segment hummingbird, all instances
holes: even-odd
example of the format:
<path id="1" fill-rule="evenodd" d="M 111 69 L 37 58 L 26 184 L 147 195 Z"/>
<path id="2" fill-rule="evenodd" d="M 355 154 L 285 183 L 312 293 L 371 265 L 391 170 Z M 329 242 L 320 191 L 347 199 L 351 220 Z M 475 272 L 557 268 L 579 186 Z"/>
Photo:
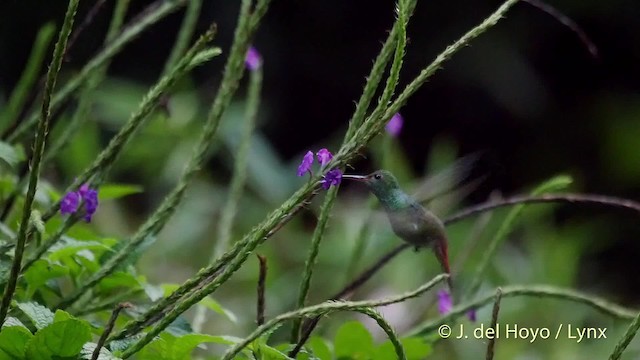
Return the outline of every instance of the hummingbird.
<path id="1" fill-rule="evenodd" d="M 450 275 L 450 268 L 449 264 L 447 238 L 444 226 L 441 220 L 412 197 L 402 190 L 395 176 L 387 170 L 378 170 L 368 175 L 343 175 L 341 178 L 362 182 L 367 186 L 369 191 L 375 195 L 386 213 L 394 233 L 403 240 L 415 246 L 416 250 L 425 247 L 431 247 L 444 272 Z M 451 291 L 453 290 L 451 276 L 446 280 Z"/>

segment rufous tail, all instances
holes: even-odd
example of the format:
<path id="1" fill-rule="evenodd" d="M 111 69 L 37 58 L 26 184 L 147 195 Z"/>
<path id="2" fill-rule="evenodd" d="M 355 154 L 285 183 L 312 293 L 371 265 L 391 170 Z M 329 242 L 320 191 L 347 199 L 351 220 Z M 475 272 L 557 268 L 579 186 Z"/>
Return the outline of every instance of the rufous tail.
<path id="1" fill-rule="evenodd" d="M 435 242 L 434 249 L 435 254 L 441 266 L 443 271 L 449 275 L 447 279 L 447 283 L 449 287 L 450 292 L 453 293 L 453 283 L 450 269 L 448 253 L 448 247 L 446 238 L 441 238 Z"/>

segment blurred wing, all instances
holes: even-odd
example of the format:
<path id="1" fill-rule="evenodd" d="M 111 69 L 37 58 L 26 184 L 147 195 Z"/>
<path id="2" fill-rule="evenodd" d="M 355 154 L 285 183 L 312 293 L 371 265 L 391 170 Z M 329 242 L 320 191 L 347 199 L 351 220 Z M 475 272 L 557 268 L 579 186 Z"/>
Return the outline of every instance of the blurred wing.
<path id="1" fill-rule="evenodd" d="M 435 213 L 443 213 L 437 210 L 438 207 L 451 207 L 459 202 L 476 188 L 486 177 L 486 175 L 471 181 L 471 174 L 477 164 L 482 157 L 482 153 L 474 153 L 456 160 L 453 164 L 433 175 L 425 178 L 416 185 L 412 195 L 421 204 L 429 203 L 429 208 Z M 469 183 L 461 186 L 466 181 Z M 434 201 L 437 197 L 438 201 Z"/>

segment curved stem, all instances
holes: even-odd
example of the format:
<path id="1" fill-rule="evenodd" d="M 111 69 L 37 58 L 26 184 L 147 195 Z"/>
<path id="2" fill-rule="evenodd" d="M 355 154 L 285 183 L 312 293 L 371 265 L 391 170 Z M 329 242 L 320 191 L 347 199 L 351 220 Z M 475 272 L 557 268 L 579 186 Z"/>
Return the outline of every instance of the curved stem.
<path id="1" fill-rule="evenodd" d="M 261 335 L 282 322 L 290 319 L 309 316 L 324 315 L 337 311 L 358 311 L 363 312 L 365 308 L 377 307 L 401 302 L 419 296 L 447 278 L 447 274 L 440 274 L 427 283 L 414 290 L 398 296 L 380 300 L 370 300 L 349 302 L 345 301 L 328 301 L 324 303 L 281 314 L 259 327 L 245 339 L 235 345 L 225 353 L 222 359 L 225 360 L 231 359 L 246 346 Z"/>

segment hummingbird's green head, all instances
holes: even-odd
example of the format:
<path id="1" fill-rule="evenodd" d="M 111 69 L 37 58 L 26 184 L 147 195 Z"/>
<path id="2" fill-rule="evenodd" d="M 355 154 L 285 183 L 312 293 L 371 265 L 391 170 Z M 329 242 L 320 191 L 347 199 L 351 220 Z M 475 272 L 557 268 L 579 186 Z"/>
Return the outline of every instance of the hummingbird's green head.
<path id="1" fill-rule="evenodd" d="M 390 193 L 400 188 L 397 180 L 393 174 L 386 170 L 378 170 L 366 176 L 348 175 L 343 175 L 344 179 L 356 180 L 365 183 L 371 192 L 379 198 L 386 198 Z"/>

